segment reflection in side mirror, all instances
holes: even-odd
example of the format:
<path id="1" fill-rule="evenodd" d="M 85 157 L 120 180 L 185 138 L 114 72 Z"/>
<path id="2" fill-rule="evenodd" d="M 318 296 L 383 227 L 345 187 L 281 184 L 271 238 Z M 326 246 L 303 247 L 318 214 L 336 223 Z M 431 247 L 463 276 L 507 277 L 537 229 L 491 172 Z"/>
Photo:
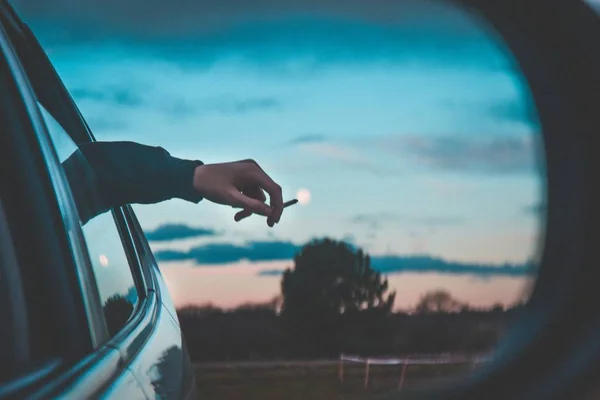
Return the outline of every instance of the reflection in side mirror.
<path id="1" fill-rule="evenodd" d="M 217 14 L 176 11 L 190 18 L 175 27 L 166 22 L 161 29 L 182 36 L 166 45 L 159 32 L 138 37 L 150 51 L 138 57 L 134 44 L 126 67 L 117 57 L 89 58 L 115 74 L 94 76 L 94 91 L 80 91 L 78 100 L 98 138 L 133 138 L 140 133 L 184 157 L 216 160 L 255 158 L 283 186 L 284 196 L 296 196 L 299 205 L 285 209 L 281 222 L 271 231 L 255 216 L 236 224 L 227 212 L 212 204 L 191 205 L 174 202 L 136 208 L 176 304 L 191 356 L 198 364 L 198 388 L 216 398 L 232 398 L 255 391 L 258 398 L 281 398 L 302 387 L 306 398 L 370 395 L 442 384 L 464 378 L 489 359 L 525 305 L 536 277 L 537 259 L 544 227 L 545 181 L 540 128 L 527 86 L 511 55 L 486 23 L 465 11 L 440 2 L 378 0 L 370 10 L 351 2 L 319 4 L 288 0 L 264 9 L 257 4 Z M 131 97 L 114 90 L 114 80 L 137 68 L 141 92 L 124 77 L 118 84 L 131 90 Z M 101 124 L 108 111 L 117 125 Z"/>

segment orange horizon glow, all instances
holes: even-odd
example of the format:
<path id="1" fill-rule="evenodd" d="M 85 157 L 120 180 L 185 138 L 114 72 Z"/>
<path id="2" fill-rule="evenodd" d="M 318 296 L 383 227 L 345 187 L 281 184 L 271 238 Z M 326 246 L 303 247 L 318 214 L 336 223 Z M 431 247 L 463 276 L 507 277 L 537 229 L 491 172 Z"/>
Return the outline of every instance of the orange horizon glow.
<path id="1" fill-rule="evenodd" d="M 231 309 L 249 303 L 255 304 L 268 302 L 280 294 L 280 276 L 258 276 L 259 271 L 275 269 L 285 269 L 294 263 L 290 260 L 255 263 L 244 261 L 226 266 L 218 265 L 198 266 L 192 262 L 164 263 L 161 269 L 173 301 L 176 307 L 211 305 L 219 308 Z M 397 291 L 394 311 L 411 310 L 423 294 L 429 291 L 440 289 L 448 290 L 453 297 L 474 307 L 491 307 L 497 304 L 509 306 L 525 299 L 534 277 L 495 277 L 483 279 L 471 276 L 457 275 L 448 275 L 436 273 L 402 273 L 388 276 L 390 291 Z"/>

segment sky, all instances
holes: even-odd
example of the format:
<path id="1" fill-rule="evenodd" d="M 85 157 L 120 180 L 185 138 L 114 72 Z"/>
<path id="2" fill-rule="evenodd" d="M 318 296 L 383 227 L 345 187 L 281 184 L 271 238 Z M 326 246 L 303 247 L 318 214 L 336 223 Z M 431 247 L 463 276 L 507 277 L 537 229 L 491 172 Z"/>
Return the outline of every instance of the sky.
<path id="1" fill-rule="evenodd" d="M 312 238 L 332 237 L 365 249 L 396 291 L 396 308 L 409 309 L 429 290 L 446 289 L 458 299 L 479 306 L 511 304 L 522 299 L 533 279 L 544 230 L 545 176 L 540 127 L 525 79 L 499 37 L 477 16 L 441 3 L 374 0 L 367 9 L 362 1 L 191 1 L 56 1 L 52 5 L 32 0 L 17 0 L 13 4 L 36 33 L 98 140 L 129 140 L 166 148 L 173 156 L 211 163 L 253 158 L 282 186 L 285 200 L 299 197 L 302 203 L 286 209 L 280 223 L 271 230 L 259 216 L 235 223 L 235 210 L 204 201 L 197 205 L 178 200 L 134 207 L 177 305 L 212 303 L 224 307 L 269 300 L 279 293 L 280 271 L 293 265 L 293 254 Z"/>

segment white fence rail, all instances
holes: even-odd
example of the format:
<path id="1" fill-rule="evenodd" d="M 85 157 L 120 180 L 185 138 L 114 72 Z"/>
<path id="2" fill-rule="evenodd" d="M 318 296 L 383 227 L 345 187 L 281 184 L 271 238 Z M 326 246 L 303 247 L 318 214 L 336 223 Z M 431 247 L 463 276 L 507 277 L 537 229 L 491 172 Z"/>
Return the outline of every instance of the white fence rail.
<path id="1" fill-rule="evenodd" d="M 489 361 L 492 357 L 488 355 L 470 356 L 446 354 L 432 355 L 421 355 L 401 357 L 364 357 L 341 354 L 339 364 L 339 379 L 342 384 L 344 381 L 344 362 L 365 364 L 364 388 L 368 388 L 369 384 L 369 379 L 370 365 L 403 365 L 399 377 L 398 386 L 398 390 L 402 390 L 405 376 L 408 365 L 422 365 L 445 364 L 471 364 L 473 369 L 477 364 Z"/>

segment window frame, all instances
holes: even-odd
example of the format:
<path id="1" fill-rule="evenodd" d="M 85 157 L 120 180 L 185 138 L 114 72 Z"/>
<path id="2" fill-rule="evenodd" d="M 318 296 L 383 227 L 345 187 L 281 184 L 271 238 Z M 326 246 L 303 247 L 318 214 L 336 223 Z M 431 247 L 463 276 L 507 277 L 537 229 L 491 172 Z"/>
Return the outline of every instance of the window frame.
<path id="1" fill-rule="evenodd" d="M 22 62 L 24 72 L 31 85 L 31 89 L 35 98 L 58 123 L 77 145 L 96 141 L 91 132 L 80 111 L 52 65 L 46 54 L 31 31 L 25 24 L 20 23 L 20 31 L 14 31 L 13 45 L 19 58 Z M 64 216 L 72 226 L 71 230 L 77 233 L 69 239 L 80 249 L 73 249 L 80 254 L 77 262 L 85 277 L 82 281 L 82 289 L 95 298 L 91 313 L 97 318 L 103 321 L 95 321 L 90 327 L 95 350 L 112 339 L 107 332 L 101 305 L 99 315 L 97 309 L 97 303 L 101 304 L 93 270 L 84 236 L 80 225 L 76 206 L 72 199 L 72 195 L 59 163 L 44 121 L 45 133 L 39 138 L 47 149 L 48 156 L 54 159 L 52 168 L 60 170 L 55 173 L 63 176 L 63 181 L 67 183 L 64 189 L 63 201 L 69 210 Z M 120 208 L 115 208 L 110 211 L 120 236 L 120 240 L 129 262 L 130 271 L 133 277 L 140 301 L 133 313 L 141 311 L 141 300 L 147 296 L 147 285 L 139 258 L 136 253 L 131 236 L 131 231 L 124 218 L 118 218 L 124 211 Z"/>
<path id="2" fill-rule="evenodd" d="M 140 300 L 147 296 L 148 286 L 142 270 L 140 259 L 136 252 L 133 239 L 131 234 L 131 230 L 124 215 L 124 209 L 126 207 L 121 207 L 113 208 L 109 210 L 116 228 L 128 262 L 133 280 Z M 52 114 L 40 103 L 39 107 L 43 107 L 45 112 L 49 114 L 71 140 L 75 140 L 64 127 L 60 124 Z M 79 121 L 89 130 L 82 116 Z M 77 216 L 76 204 L 73 213 Z M 83 245 L 86 246 L 85 237 L 83 237 Z M 89 142 L 96 141 L 90 136 Z M 68 103 L 66 107 L 71 106 Z M 79 116 L 79 110 L 76 110 Z"/>
<path id="3" fill-rule="evenodd" d="M 97 373 L 109 380 L 118 378 L 119 371 L 125 371 L 124 366 L 146 343 L 153 332 L 160 309 L 160 304 L 153 292 L 152 272 L 145 267 L 137 252 L 139 238 L 130 224 L 131 207 L 127 206 L 111 210 L 136 287 L 139 299 L 133 314 L 123 328 L 112 338 L 108 337 L 99 295 L 77 212 L 65 177 L 51 141 L 44 119 L 37 104 L 38 100 L 54 116 L 35 93 L 41 89 L 46 102 L 51 101 L 53 110 L 60 112 L 60 126 L 78 127 L 74 136 L 70 130 L 64 129 L 77 144 L 95 141 L 84 119 L 48 59 L 41 60 L 46 63 L 46 72 L 52 71 L 51 77 L 31 76 L 31 60 L 21 60 L 24 51 L 22 40 L 28 36 L 35 39 L 29 30 L 16 16 L 10 6 L 3 2 L 0 5 L 0 52 L 7 58 L 21 99 L 11 99 L 22 103 L 27 112 L 28 122 L 41 155 L 53 196 L 49 200 L 57 206 L 62 226 L 55 226 L 56 237 L 63 240 L 62 250 L 66 247 L 70 261 L 59 266 L 67 272 L 75 275 L 76 289 L 71 295 L 80 300 L 70 302 L 75 305 L 84 301 L 84 321 L 79 320 L 88 328 L 72 330 L 71 334 L 84 337 L 85 345 L 71 359 L 48 363 L 32 371 L 6 382 L 0 382 L 0 398 L 6 394 L 22 396 L 34 393 L 43 397 L 67 389 L 73 394 L 72 384 L 76 379 L 76 391 L 92 394 L 106 387 L 106 381 L 98 379 Z M 67 310 L 59 309 L 57 313 L 63 313 Z M 34 75 L 41 70 L 34 68 Z M 80 317 L 70 314 L 70 318 Z"/>
<path id="4" fill-rule="evenodd" d="M 64 327 L 52 326 L 45 334 L 52 334 L 53 350 L 49 357 L 34 362 L 22 369 L 16 371 L 14 379 L 0 383 L 0 395 L 26 393 L 41 380 L 50 379 L 57 370 L 64 368 L 90 348 L 89 325 L 89 311 L 82 302 L 79 283 L 72 252 L 67 250 L 68 240 L 65 226 L 56 224 L 61 212 L 57 194 L 49 182 L 55 177 L 42 160 L 43 148 L 35 136 L 45 128 L 33 99 L 31 91 L 4 27 L 4 19 L 0 25 L 0 62 L 7 73 L 0 77 L 7 90 L 0 93 L 3 106 L 5 128 L 1 152 L 5 152 L 2 162 L 10 160 L 12 170 L 3 168 L 11 173 L 3 176 L 3 189 L 9 187 L 12 197 L 10 205 L 6 203 L 9 229 L 18 228 L 12 234 L 18 263 L 14 267 L 20 266 L 22 278 L 25 282 L 28 319 L 46 313 L 52 316 L 53 322 Z M 44 280 L 42 286 L 38 283 L 32 287 L 27 281 L 35 275 L 34 281 Z M 49 296 L 44 301 L 31 301 L 36 296 Z M 8 186 L 4 179 L 13 181 L 14 187 Z M 36 248 L 33 252 L 28 249 L 25 256 L 23 248 Z M 40 292 L 30 292 L 39 287 L 44 289 Z M 27 333 L 35 332 L 30 324 Z"/>

